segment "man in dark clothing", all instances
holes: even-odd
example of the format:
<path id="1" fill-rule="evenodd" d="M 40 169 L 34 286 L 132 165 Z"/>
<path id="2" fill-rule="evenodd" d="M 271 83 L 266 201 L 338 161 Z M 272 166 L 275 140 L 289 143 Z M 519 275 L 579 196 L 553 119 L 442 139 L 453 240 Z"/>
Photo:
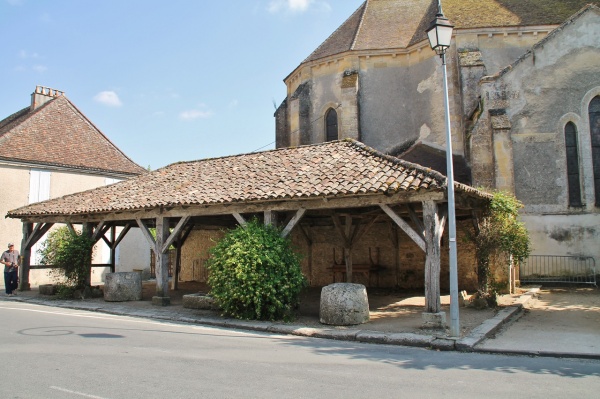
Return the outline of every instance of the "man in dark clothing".
<path id="1" fill-rule="evenodd" d="M 10 296 L 16 295 L 16 290 L 18 286 L 17 280 L 18 278 L 19 251 L 14 249 L 14 244 L 9 242 L 8 246 L 8 250 L 3 252 L 0 258 L 0 263 L 5 264 L 4 273 L 4 277 L 6 292 L 7 295 Z"/>

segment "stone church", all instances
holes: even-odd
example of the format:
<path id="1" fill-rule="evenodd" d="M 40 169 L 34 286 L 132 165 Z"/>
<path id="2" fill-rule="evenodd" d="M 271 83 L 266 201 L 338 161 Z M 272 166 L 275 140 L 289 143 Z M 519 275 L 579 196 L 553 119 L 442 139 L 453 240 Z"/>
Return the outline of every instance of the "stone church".
<path id="1" fill-rule="evenodd" d="M 534 255 L 592 256 L 600 267 L 600 56 L 600 1 L 580 0 L 442 0 L 443 12 L 454 26 L 453 41 L 447 55 L 454 169 L 456 180 L 473 186 L 512 192 L 525 206 L 521 215 L 531 234 Z M 276 147 L 291 147 L 352 137 L 380 151 L 445 173 L 445 128 L 441 60 L 429 47 L 426 31 L 437 12 L 438 0 L 367 0 L 317 48 L 286 77 L 287 95 L 276 112 Z"/>

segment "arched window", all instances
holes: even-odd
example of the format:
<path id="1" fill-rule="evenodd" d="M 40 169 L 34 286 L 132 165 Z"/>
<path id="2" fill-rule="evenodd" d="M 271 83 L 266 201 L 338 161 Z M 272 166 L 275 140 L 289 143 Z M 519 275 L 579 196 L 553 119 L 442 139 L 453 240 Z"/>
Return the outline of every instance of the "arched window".
<path id="1" fill-rule="evenodd" d="M 326 141 L 338 140 L 338 120 L 337 113 L 334 108 L 330 108 L 326 113 L 325 119 L 326 123 Z"/>
<path id="2" fill-rule="evenodd" d="M 574 207 L 582 207 L 580 182 L 579 165 L 579 160 L 577 138 L 577 130 L 575 124 L 572 122 L 568 122 L 564 130 L 565 136 L 567 167 L 568 188 L 569 200 L 569 206 Z"/>
<path id="3" fill-rule="evenodd" d="M 600 206 L 600 96 L 596 96 L 590 103 L 589 108 L 590 136 L 591 134 L 592 154 L 594 181 L 595 203 L 596 206 Z"/>

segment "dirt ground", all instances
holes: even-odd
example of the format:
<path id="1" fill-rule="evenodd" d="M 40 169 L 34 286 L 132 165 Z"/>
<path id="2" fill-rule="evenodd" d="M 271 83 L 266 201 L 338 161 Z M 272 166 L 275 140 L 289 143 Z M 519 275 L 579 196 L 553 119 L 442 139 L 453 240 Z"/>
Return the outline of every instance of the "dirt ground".
<path id="1" fill-rule="evenodd" d="M 370 321 L 359 326 L 339 327 L 325 326 L 319 322 L 319 308 L 321 287 L 306 289 L 301 293 L 297 319 L 292 323 L 309 327 L 323 327 L 340 329 L 357 328 L 368 330 L 386 332 L 404 332 L 421 333 L 425 332 L 422 326 L 422 314 L 425 304 L 423 293 L 384 289 L 367 289 L 370 311 Z M 460 307 L 459 314 L 461 332 L 463 336 L 497 313 L 498 309 L 486 309 L 480 310 L 470 307 Z M 172 306 L 179 307 L 182 302 L 182 295 L 199 292 L 207 292 L 206 284 L 191 282 L 179 283 L 179 289 L 175 291 L 170 291 Z M 155 288 L 154 283 L 145 282 L 143 288 L 143 301 L 151 301 Z M 513 304 L 519 295 L 503 295 L 499 300 L 499 306 L 508 306 Z M 450 295 L 443 295 L 441 299 L 442 311 L 446 312 L 447 321 L 449 322 L 450 312 L 449 306 L 450 302 Z M 218 316 L 218 312 L 200 311 L 204 314 L 210 314 Z M 443 335 L 448 331 L 437 331 L 438 335 Z M 429 334 L 433 332 L 430 330 L 425 331 Z"/>
<path id="2" fill-rule="evenodd" d="M 553 326 L 552 328 L 559 328 L 563 330 L 582 331 L 587 331 L 600 337 L 600 289 L 593 287 L 557 287 L 555 288 L 542 288 L 537 296 L 525 306 L 525 314 L 523 318 L 517 322 L 524 324 L 528 323 L 532 325 L 540 324 L 542 319 Z"/>

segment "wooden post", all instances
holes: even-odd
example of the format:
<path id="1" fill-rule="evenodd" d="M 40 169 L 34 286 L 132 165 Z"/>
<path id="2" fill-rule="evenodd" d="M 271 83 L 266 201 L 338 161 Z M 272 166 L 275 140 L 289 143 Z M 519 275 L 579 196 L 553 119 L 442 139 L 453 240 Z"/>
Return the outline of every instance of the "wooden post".
<path id="1" fill-rule="evenodd" d="M 28 240 L 33 230 L 33 223 L 23 223 L 23 229 L 22 227 L 23 236 L 21 246 L 21 257 L 19 271 L 19 290 L 21 291 L 30 290 L 29 275 L 31 260 L 31 246 L 28 246 Z"/>
<path id="2" fill-rule="evenodd" d="M 176 256 L 171 285 L 171 289 L 174 290 L 178 290 L 178 283 L 180 270 L 181 256 L 181 251 L 182 241 L 183 240 L 179 239 L 174 243 L 174 245 L 176 249 Z"/>
<path id="3" fill-rule="evenodd" d="M 440 286 L 441 238 L 444 226 L 444 219 L 439 216 L 437 203 L 431 201 L 423 201 L 423 214 L 426 248 L 425 275 L 425 311 L 429 313 L 438 313 L 441 311 Z"/>
<path id="4" fill-rule="evenodd" d="M 169 259 L 168 252 L 168 248 L 163 252 L 163 247 L 169 235 L 169 226 L 168 219 L 162 216 L 156 217 L 156 239 L 155 246 L 156 284 L 156 294 L 153 298 L 153 304 L 157 304 L 163 306 L 170 305 L 168 278 L 168 263 Z"/>
<path id="5" fill-rule="evenodd" d="M 350 239 L 351 235 L 352 221 L 352 216 L 348 215 L 345 218 L 345 233 L 346 241 L 344 249 L 344 254 L 346 266 L 346 270 L 347 278 L 346 282 L 351 283 L 353 282 L 353 278 L 352 274 L 353 270 L 352 259 L 352 243 Z"/>
<path id="6" fill-rule="evenodd" d="M 116 238 L 116 227 L 113 225 L 110 230 L 111 230 L 111 235 L 110 256 L 110 265 L 111 273 L 115 273 L 116 269 L 116 244 L 115 246 Z"/>
<path id="7" fill-rule="evenodd" d="M 82 226 L 82 235 L 87 237 L 92 240 L 92 237 L 94 226 L 92 223 L 83 223 Z M 90 288 L 91 284 L 91 274 L 92 270 L 91 265 L 91 250 L 90 252 L 90 264 L 88 265 L 88 269 L 86 272 L 85 286 Z"/>

